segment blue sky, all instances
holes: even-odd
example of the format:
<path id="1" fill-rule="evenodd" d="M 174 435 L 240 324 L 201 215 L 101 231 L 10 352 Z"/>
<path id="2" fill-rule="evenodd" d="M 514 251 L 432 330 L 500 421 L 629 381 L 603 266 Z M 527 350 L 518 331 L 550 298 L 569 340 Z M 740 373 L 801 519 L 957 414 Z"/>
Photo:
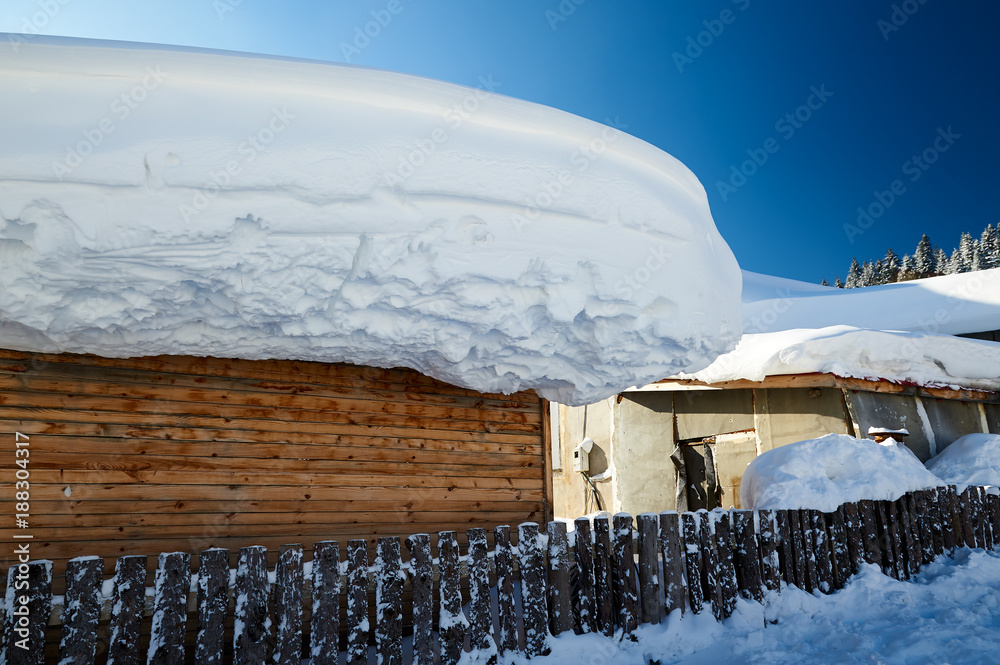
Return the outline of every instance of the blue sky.
<path id="1" fill-rule="evenodd" d="M 899 253 L 912 252 L 923 231 L 949 252 L 964 229 L 978 234 L 986 224 L 999 222 L 996 182 L 1000 171 L 1000 134 L 995 129 L 1000 69 L 1000 4 L 981 2 L 847 0 L 835 3 L 767 3 L 757 0 L 632 2 L 603 0 L 495 1 L 368 0 L 355 2 L 279 2 L 260 0 L 6 0 L 0 7 L 0 30 L 197 46 L 355 63 L 472 85 L 485 75 L 501 83 L 501 93 L 559 108 L 597 121 L 618 118 L 628 132 L 678 157 L 705 185 L 716 223 L 745 269 L 817 282 L 844 275 L 851 258 L 878 259 L 890 246 Z M 354 37 L 379 16 L 386 24 L 368 44 Z"/>

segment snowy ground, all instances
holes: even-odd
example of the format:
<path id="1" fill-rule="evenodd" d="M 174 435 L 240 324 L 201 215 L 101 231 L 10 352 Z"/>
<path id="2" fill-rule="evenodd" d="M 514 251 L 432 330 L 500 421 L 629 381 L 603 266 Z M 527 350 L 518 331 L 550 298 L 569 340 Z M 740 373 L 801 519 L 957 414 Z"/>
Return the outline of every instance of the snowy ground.
<path id="1" fill-rule="evenodd" d="M 638 643 L 614 642 L 598 636 L 570 636 L 552 639 L 552 655 L 530 661 L 537 664 L 618 665 L 651 663 L 693 665 L 852 663 L 879 665 L 976 665 L 1000 662 L 1000 553 L 961 549 L 952 557 L 942 556 L 911 581 L 896 581 L 869 565 L 842 590 L 829 596 L 810 595 L 791 587 L 767 598 L 767 607 L 741 600 L 732 618 L 718 624 L 707 609 L 700 616 L 673 614 L 660 625 L 640 627 Z"/>

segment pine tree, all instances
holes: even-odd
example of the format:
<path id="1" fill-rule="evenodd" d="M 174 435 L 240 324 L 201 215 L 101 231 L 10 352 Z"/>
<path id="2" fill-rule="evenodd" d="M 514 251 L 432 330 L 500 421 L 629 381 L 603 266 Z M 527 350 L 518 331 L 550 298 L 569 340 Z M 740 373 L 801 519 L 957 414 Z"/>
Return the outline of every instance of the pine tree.
<path id="1" fill-rule="evenodd" d="M 979 243 L 980 261 L 983 269 L 988 269 L 1000 267 L 1000 227 L 995 228 L 990 223 L 984 230 L 980 238 Z"/>
<path id="2" fill-rule="evenodd" d="M 923 234 L 915 250 L 913 270 L 915 271 L 918 278 L 930 277 L 936 270 L 935 262 L 929 237 L 925 234 Z"/>
<path id="3" fill-rule="evenodd" d="M 959 249 L 955 248 L 945 264 L 945 268 L 941 272 L 946 275 L 951 274 L 956 274 L 960 272 L 962 263 Z"/>
<path id="4" fill-rule="evenodd" d="M 931 275 L 938 275 L 945 274 L 949 263 L 948 257 L 942 248 L 936 248 L 934 252 L 934 266 Z"/>
<path id="5" fill-rule="evenodd" d="M 908 254 L 904 254 L 900 262 L 900 267 L 897 281 L 906 281 L 914 278 L 913 258 Z"/>
<path id="6" fill-rule="evenodd" d="M 841 279 L 840 280 L 839 276 L 835 278 L 834 287 L 837 288 L 845 288 L 845 286 Z"/>
<path id="7" fill-rule="evenodd" d="M 958 250 L 959 260 L 958 268 L 957 272 L 968 272 L 972 270 L 972 266 L 973 256 L 977 243 L 968 232 L 962 232 L 960 239 Z"/>
<path id="8" fill-rule="evenodd" d="M 884 284 L 898 281 L 900 269 L 900 259 L 890 247 L 882 260 L 879 272 L 880 278 L 880 283 Z"/>
<path id="9" fill-rule="evenodd" d="M 829 286 L 829 284 L 825 278 L 823 278 L 820 285 L 825 286 Z"/>
<path id="10" fill-rule="evenodd" d="M 877 283 L 876 278 L 876 265 L 869 261 L 866 261 L 862 266 L 861 273 L 861 277 L 859 281 L 859 286 L 864 287 L 871 286 Z"/>
<path id="11" fill-rule="evenodd" d="M 861 269 L 856 258 L 852 258 L 852 261 L 846 277 L 845 288 L 856 288 L 861 285 L 859 283 L 861 276 Z"/>
<path id="12" fill-rule="evenodd" d="M 982 259 L 980 250 L 978 244 L 973 247 L 972 258 L 970 265 L 970 271 L 977 271 L 985 269 Z"/>

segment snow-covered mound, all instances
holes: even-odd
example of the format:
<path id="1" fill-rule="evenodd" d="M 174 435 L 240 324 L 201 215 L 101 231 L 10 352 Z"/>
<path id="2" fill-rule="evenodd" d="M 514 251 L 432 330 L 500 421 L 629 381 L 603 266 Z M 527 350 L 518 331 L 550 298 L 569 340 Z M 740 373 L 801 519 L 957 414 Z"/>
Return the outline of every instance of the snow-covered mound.
<path id="1" fill-rule="evenodd" d="M 882 379 L 931 387 L 956 387 L 987 390 L 1000 390 L 1000 344 L 940 334 L 862 330 L 845 326 L 832 326 L 827 328 L 793 330 L 759 334 L 745 334 L 734 351 L 721 356 L 706 369 L 681 376 L 711 383 L 742 379 L 759 381 L 770 375 L 816 373 L 831 373 L 839 376 L 873 380 Z"/>
<path id="2" fill-rule="evenodd" d="M 829 434 L 822 437 L 786 445 L 764 452 L 748 465 L 741 482 L 741 504 L 744 509 L 816 509 L 829 513 L 844 503 L 863 499 L 882 500 L 895 500 L 907 492 L 946 484 L 926 469 L 912 452 L 890 440 L 883 444 L 839 434 Z"/>
<path id="3" fill-rule="evenodd" d="M 855 289 L 838 289 L 743 271 L 743 302 L 745 330 L 751 334 L 803 328 L 818 328 L 843 325 L 869 329 L 954 334 L 1000 330 L 1000 269 L 986 270 Z"/>
<path id="4" fill-rule="evenodd" d="M 956 485 L 960 492 L 970 485 L 983 486 L 1000 486 L 1000 434 L 973 433 L 961 437 L 950 444 L 940 454 L 926 462 L 926 467 L 935 475 L 947 483 Z"/>
<path id="5" fill-rule="evenodd" d="M 0 92 L 5 110 L 0 136 L 0 346 L 28 350 L 90 352 L 113 357 L 169 353 L 251 358 L 287 358 L 410 367 L 448 382 L 483 391 L 534 390 L 567 404 L 591 403 L 629 386 L 700 368 L 733 347 L 741 332 L 740 273 L 732 253 L 715 228 L 704 189 L 692 173 L 673 157 L 621 131 L 559 111 L 495 94 L 504 82 L 487 77 L 474 89 L 384 71 L 232 54 L 35 36 L 0 61 Z"/>

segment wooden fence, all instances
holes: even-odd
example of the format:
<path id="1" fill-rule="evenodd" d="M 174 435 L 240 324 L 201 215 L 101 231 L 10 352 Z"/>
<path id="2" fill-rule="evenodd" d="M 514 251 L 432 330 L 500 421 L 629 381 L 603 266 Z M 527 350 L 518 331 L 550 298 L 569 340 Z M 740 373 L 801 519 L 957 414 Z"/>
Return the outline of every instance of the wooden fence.
<path id="1" fill-rule="evenodd" d="M 973 486 L 958 494 L 953 487 L 909 493 L 897 500 L 849 502 L 830 514 L 814 510 L 715 511 L 646 513 L 634 520 L 627 514 L 575 520 L 575 547 L 570 546 L 565 523 L 551 522 L 543 534 L 534 522 L 519 525 L 515 547 L 508 526 L 495 527 L 491 549 L 485 529 L 469 529 L 466 555 L 462 557 L 455 531 L 439 532 L 435 560 L 427 533 L 406 538 L 407 562 L 399 538 L 379 538 L 372 562 L 366 540 L 317 543 L 307 564 L 299 546 L 282 547 L 275 571 L 269 572 L 265 547 L 241 547 L 233 571 L 228 550 L 212 549 L 200 554 L 195 579 L 189 553 L 160 554 L 153 589 L 146 589 L 145 556 L 119 557 L 110 597 L 102 596 L 102 559 L 85 556 L 68 562 L 65 598 L 51 596 L 51 564 L 39 561 L 9 568 L 0 663 L 45 663 L 45 631 L 50 621 L 61 627 L 57 662 L 76 665 L 104 662 L 112 665 L 251 663 L 298 664 L 304 655 L 315 665 L 336 665 L 343 649 L 349 665 L 367 664 L 373 655 L 384 665 L 401 665 L 405 655 L 416 664 L 456 664 L 464 650 L 472 651 L 480 662 L 495 662 L 497 653 L 519 651 L 530 657 L 546 654 L 550 635 L 593 632 L 629 640 L 641 623 L 655 623 L 671 612 L 712 612 L 720 621 L 733 613 L 738 596 L 760 602 L 767 591 L 780 591 L 783 582 L 811 592 L 832 593 L 868 562 L 896 578 L 905 580 L 938 555 L 963 546 L 989 549 L 1000 545 L 1000 497 Z M 403 594 L 412 598 L 412 619 L 404 625 Z M 189 622 L 196 624 L 194 640 L 187 640 Z M 143 637 L 142 622 L 149 615 L 148 638 Z"/>

